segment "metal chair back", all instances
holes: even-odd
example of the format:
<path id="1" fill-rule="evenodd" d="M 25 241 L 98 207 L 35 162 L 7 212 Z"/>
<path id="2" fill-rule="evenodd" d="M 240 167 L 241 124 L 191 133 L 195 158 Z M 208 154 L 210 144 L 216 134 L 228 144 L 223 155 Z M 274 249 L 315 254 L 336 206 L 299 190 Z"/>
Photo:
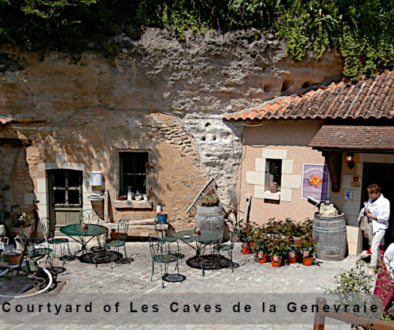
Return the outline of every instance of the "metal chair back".
<path id="1" fill-rule="evenodd" d="M 148 237 L 149 242 L 149 246 L 150 252 L 152 259 L 153 259 L 156 254 L 157 256 L 157 254 L 159 250 L 160 246 L 157 241 L 154 241 L 152 236 L 150 234 Z"/>
<path id="2" fill-rule="evenodd" d="M 50 219 L 46 217 L 42 217 L 44 218 L 40 218 L 39 224 L 40 228 L 41 231 L 45 241 L 47 242 L 48 238 L 49 230 Z"/>
<path id="3" fill-rule="evenodd" d="M 118 222 L 117 227 L 117 231 L 114 236 L 115 240 L 124 241 L 128 240 L 127 239 L 129 224 L 129 220 L 126 218 L 121 218 Z"/>
<path id="4" fill-rule="evenodd" d="M 82 225 L 82 223 L 90 224 L 91 222 L 91 212 L 85 210 L 81 210 L 79 214 L 79 221 Z"/>

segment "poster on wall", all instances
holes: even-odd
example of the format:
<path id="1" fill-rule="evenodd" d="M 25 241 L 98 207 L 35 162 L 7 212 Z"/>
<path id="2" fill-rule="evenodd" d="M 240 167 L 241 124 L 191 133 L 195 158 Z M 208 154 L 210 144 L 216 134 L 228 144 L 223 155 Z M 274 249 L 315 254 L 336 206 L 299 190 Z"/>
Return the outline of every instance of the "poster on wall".
<path id="1" fill-rule="evenodd" d="M 327 200 L 329 197 L 329 173 L 327 165 L 311 164 L 303 164 L 303 169 L 302 192 L 302 199 L 307 199 L 308 197 L 312 197 L 318 200 Z"/>

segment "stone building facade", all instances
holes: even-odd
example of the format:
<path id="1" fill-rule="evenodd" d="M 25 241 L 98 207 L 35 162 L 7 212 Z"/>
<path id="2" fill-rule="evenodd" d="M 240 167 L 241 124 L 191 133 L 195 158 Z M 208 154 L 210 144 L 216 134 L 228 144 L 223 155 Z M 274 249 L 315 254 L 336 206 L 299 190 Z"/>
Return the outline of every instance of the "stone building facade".
<path id="1" fill-rule="evenodd" d="M 298 64 L 285 57 L 285 44 L 268 35 L 255 41 L 253 30 L 222 35 L 188 36 L 186 42 L 180 43 L 168 32 L 149 28 L 140 40 L 132 40 L 124 34 L 111 40 L 122 50 L 115 58 L 106 58 L 92 51 L 77 55 L 52 53 L 41 56 L 24 53 L 8 45 L 1 46 L 0 52 L 8 64 L 1 66 L 0 79 L 1 151 L 8 160 L 2 164 L 1 175 L 3 183 L 17 190 L 25 189 L 23 195 L 8 196 L 7 208 L 16 204 L 27 208 L 37 198 L 40 216 L 51 216 L 51 193 L 63 196 L 63 189 L 71 201 L 79 192 L 81 201 L 80 210 L 96 208 L 103 212 L 103 206 L 88 199 L 92 192 L 89 182 L 89 172 L 102 171 L 108 196 L 109 221 L 115 221 L 122 217 L 133 219 L 151 218 L 154 214 L 159 202 L 177 228 L 189 223 L 185 211 L 199 191 L 210 178 L 215 178 L 221 200 L 228 203 L 230 194 L 235 191 L 242 152 L 241 126 L 228 124 L 222 120 L 222 113 L 235 112 L 259 104 L 268 99 L 339 78 L 342 61 L 335 52 L 328 52 L 319 64 L 308 58 Z M 139 201 L 131 207 L 125 207 L 120 190 L 121 153 L 146 153 L 149 166 L 146 170 L 145 192 L 149 201 Z M 23 184 L 11 179 L 9 166 L 17 151 L 9 152 L 9 146 L 5 143 L 11 130 L 18 140 L 29 141 L 25 148 L 25 174 L 31 183 Z M 81 184 L 77 191 L 51 183 L 51 176 L 55 182 L 59 170 L 63 170 L 69 181 L 75 180 L 74 174 L 81 173 Z"/>

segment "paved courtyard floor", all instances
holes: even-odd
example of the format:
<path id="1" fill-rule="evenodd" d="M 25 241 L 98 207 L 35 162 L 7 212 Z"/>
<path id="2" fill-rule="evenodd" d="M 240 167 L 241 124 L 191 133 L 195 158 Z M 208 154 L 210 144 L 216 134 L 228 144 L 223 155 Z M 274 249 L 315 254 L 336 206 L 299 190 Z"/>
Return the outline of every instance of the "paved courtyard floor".
<path id="1" fill-rule="evenodd" d="M 232 271 L 228 268 L 213 270 L 207 270 L 204 277 L 200 269 L 190 268 L 185 261 L 194 255 L 194 251 L 187 245 L 180 243 L 180 250 L 186 256 L 179 263 L 180 273 L 186 276 L 186 280 L 180 283 L 165 283 L 165 288 L 162 288 L 159 265 L 155 264 L 155 273 L 151 283 L 151 259 L 148 242 L 127 242 L 127 255 L 134 260 L 129 264 L 102 264 L 97 265 L 82 263 L 78 260 L 68 262 L 64 265 L 65 271 L 58 275 L 58 280 L 66 282 L 58 293 L 49 293 L 28 301 L 34 304 L 62 303 L 63 307 L 67 305 L 75 309 L 67 312 L 63 309 L 58 315 L 45 309 L 42 313 L 30 313 L 24 309 L 21 313 L 14 312 L 16 300 L 9 301 L 11 312 L 0 311 L 0 329 L 24 328 L 28 322 L 30 328 L 49 329 L 56 329 L 60 326 L 65 329 L 84 328 L 127 328 L 150 329 L 154 328 L 217 329 L 233 328 L 238 329 L 260 328 L 265 329 L 313 329 L 313 313 L 301 319 L 296 318 L 300 312 L 300 304 L 304 301 L 312 301 L 327 289 L 336 287 L 335 276 L 354 267 L 358 258 L 350 256 L 341 261 L 319 262 L 310 267 L 304 266 L 300 263 L 287 265 L 277 268 L 272 267 L 270 263 L 262 264 L 255 262 L 253 255 L 241 255 L 239 243 L 235 246 L 233 259 L 239 266 Z M 350 325 L 328 322 L 327 329 L 349 329 Z M 85 306 L 89 304 L 94 307 L 94 312 L 76 311 L 75 306 L 79 304 Z M 296 312 L 289 312 L 288 307 L 293 301 L 292 307 L 297 308 Z M 18 299 L 17 304 L 26 304 L 26 300 Z M 70 249 L 75 250 L 78 244 L 72 243 Z M 170 274 L 175 272 L 173 265 L 170 265 Z M 61 262 L 57 259 L 56 264 L 61 266 Z M 273 305 L 277 309 L 269 311 Z M 253 309 L 248 311 L 246 305 Z"/>

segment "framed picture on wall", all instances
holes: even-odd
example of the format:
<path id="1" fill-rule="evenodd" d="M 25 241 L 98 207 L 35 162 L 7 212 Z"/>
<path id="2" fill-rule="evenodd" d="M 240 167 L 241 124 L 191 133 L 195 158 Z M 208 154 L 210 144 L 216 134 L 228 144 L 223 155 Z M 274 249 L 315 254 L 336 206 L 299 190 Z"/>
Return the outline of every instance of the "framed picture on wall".
<path id="1" fill-rule="evenodd" d="M 329 173 L 327 165 L 315 164 L 303 164 L 302 190 L 302 199 L 306 199 L 309 197 L 319 200 L 325 200 L 329 199 Z"/>

